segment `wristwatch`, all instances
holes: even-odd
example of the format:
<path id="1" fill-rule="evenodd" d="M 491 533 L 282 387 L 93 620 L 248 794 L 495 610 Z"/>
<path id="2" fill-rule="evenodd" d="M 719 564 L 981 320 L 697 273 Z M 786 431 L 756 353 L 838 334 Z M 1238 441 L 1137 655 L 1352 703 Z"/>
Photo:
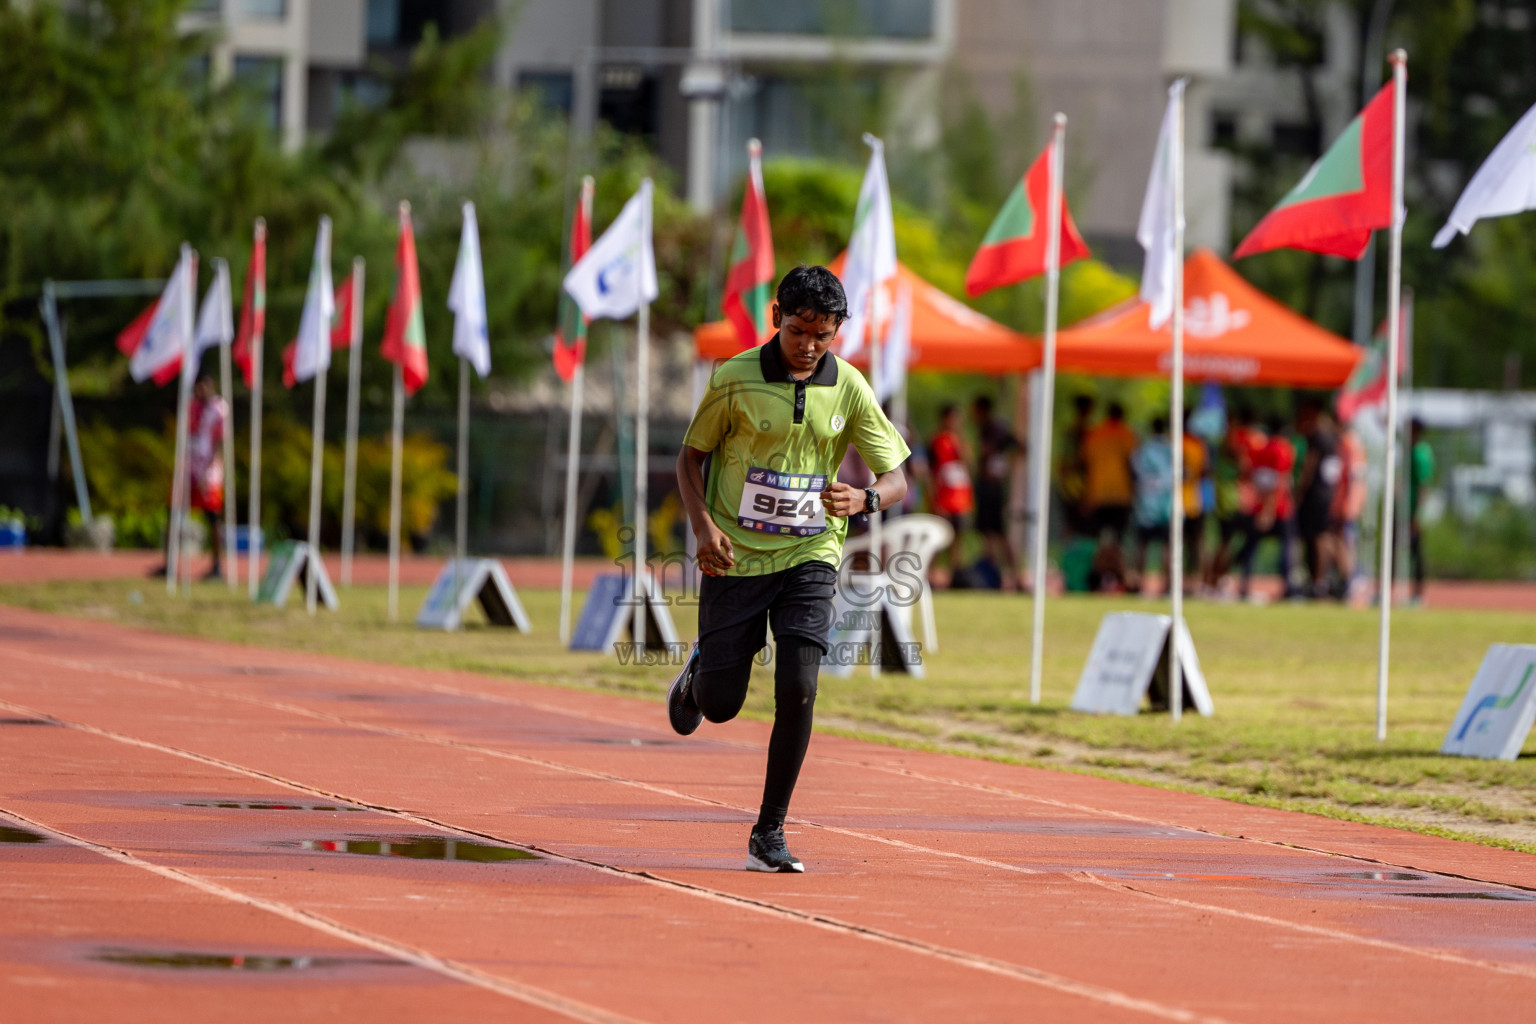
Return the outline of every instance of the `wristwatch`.
<path id="1" fill-rule="evenodd" d="M 866 499 L 864 505 L 864 512 L 871 514 L 878 512 L 881 506 L 881 500 L 878 491 L 874 488 L 865 488 Z"/>

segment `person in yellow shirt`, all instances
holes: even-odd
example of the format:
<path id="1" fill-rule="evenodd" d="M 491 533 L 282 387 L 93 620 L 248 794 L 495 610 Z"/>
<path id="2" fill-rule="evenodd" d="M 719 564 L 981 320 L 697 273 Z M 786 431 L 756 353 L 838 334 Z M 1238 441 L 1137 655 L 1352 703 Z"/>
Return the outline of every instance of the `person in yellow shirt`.
<path id="1" fill-rule="evenodd" d="M 1186 574 L 1186 592 L 1193 592 L 1192 583 L 1197 582 L 1203 563 L 1203 545 L 1206 510 L 1204 506 L 1204 482 L 1209 466 L 1209 451 L 1206 443 L 1200 436 L 1190 433 L 1191 410 L 1186 409 L 1184 418 L 1183 449 L 1183 500 L 1184 510 L 1183 539 Z"/>
<path id="2" fill-rule="evenodd" d="M 1107 407 L 1105 419 L 1089 431 L 1082 441 L 1081 457 L 1084 467 L 1084 503 L 1087 522 L 1100 543 L 1094 559 L 1095 573 L 1101 580 L 1124 579 L 1124 562 L 1121 544 L 1130 519 L 1133 494 L 1132 456 L 1138 445 L 1137 435 L 1125 422 L 1123 405 L 1112 401 Z"/>

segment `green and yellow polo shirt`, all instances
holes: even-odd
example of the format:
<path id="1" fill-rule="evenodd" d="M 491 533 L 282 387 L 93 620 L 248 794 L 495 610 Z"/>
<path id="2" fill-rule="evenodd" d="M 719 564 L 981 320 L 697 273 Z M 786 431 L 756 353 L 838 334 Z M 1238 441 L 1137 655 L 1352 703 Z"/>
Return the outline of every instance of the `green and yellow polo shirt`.
<path id="1" fill-rule="evenodd" d="M 685 435 L 684 445 L 711 453 L 705 500 L 713 520 L 732 542 L 736 562 L 728 576 L 763 576 L 814 560 L 839 566 L 848 520 L 826 515 L 818 494 L 833 480 L 851 442 L 876 475 L 899 468 L 911 451 L 879 406 L 865 378 L 846 362 L 828 351 L 807 380 L 794 381 L 783 361 L 778 334 L 766 343 L 725 361 L 716 371 Z"/>

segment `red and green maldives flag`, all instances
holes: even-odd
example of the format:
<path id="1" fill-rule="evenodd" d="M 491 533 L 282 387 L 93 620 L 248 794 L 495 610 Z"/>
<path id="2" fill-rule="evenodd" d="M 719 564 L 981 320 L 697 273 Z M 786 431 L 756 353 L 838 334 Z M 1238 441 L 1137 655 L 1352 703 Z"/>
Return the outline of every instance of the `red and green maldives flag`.
<path id="1" fill-rule="evenodd" d="M 768 212 L 761 168 L 761 143 L 756 138 L 748 141 L 749 171 L 741 209 L 739 230 L 731 251 L 722 304 L 724 314 L 734 326 L 738 341 L 743 350 L 754 347 L 764 342 L 772 331 L 769 313 L 773 295 L 775 264 Z"/>
<path id="2" fill-rule="evenodd" d="M 560 297 L 560 316 L 554 339 L 552 358 L 557 373 L 564 382 L 571 383 L 577 369 L 584 364 L 588 323 L 574 300 L 562 289 Z M 572 221 L 570 241 L 570 264 L 574 265 L 590 249 L 592 241 L 591 219 L 594 184 L 592 176 L 583 177 L 579 202 Z"/>
<path id="3" fill-rule="evenodd" d="M 1362 257 L 1374 230 L 1391 226 L 1394 85 L 1390 82 L 1380 90 L 1294 188 L 1258 223 L 1233 254 L 1235 258 L 1284 247 L 1355 259 Z"/>
<path id="4" fill-rule="evenodd" d="M 266 300 L 266 227 L 263 219 L 257 219 L 255 226 L 252 253 L 248 267 L 240 321 L 232 352 L 232 358 L 241 371 L 247 388 L 254 385 L 253 344 L 258 342 L 264 331 Z"/>
<path id="5" fill-rule="evenodd" d="M 425 384 L 429 375 L 417 258 L 408 204 L 402 203 L 400 211 L 400 230 L 396 256 L 396 271 L 394 291 L 388 312 L 381 350 L 383 357 L 401 367 L 404 386 L 407 395 L 413 394 Z"/>
<path id="6" fill-rule="evenodd" d="M 353 308 L 355 300 L 355 273 L 349 275 L 335 291 L 335 313 L 330 332 L 329 341 L 332 350 L 351 348 L 353 337 Z"/>
<path id="7" fill-rule="evenodd" d="M 1377 329 L 1368 348 L 1349 378 L 1336 395 L 1335 408 L 1340 421 L 1348 424 L 1365 409 L 1383 406 L 1387 399 L 1389 375 L 1387 353 L 1388 322 L 1384 320 Z M 1402 295 L 1397 346 L 1398 353 L 1399 383 L 1403 382 L 1407 374 L 1411 355 L 1409 340 L 1412 336 L 1413 312 L 1413 293 L 1405 288 Z"/>
<path id="8" fill-rule="evenodd" d="M 990 227 L 968 269 L 965 282 L 967 294 L 974 298 L 992 289 L 1026 280 L 1047 272 L 1048 213 L 1052 144 L 1048 144 L 1007 199 Z M 1061 226 L 1059 267 L 1091 254 L 1079 233 L 1072 218 L 1063 192 L 1061 202 Z"/>

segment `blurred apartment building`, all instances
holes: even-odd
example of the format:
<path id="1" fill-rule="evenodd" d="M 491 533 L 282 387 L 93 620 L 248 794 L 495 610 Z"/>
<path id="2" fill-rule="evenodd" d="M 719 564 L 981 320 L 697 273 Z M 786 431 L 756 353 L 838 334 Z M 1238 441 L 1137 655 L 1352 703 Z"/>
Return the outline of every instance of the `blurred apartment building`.
<path id="1" fill-rule="evenodd" d="M 1308 70 L 1311 85 L 1238 36 L 1235 0 L 197 0 L 188 20 L 221 28 L 210 73 L 248 80 L 269 100 L 274 126 L 292 148 L 329 128 L 342 102 L 375 102 L 383 86 L 371 69 L 377 59 L 402 62 L 430 24 L 448 37 L 499 14 L 510 30 L 492 71 L 499 84 L 536 94 L 584 130 L 600 119 L 621 131 L 646 136 L 682 177 L 690 200 L 702 209 L 729 189 L 742 170 L 744 139 L 759 136 L 770 154 L 814 154 L 827 149 L 827 113 L 806 81 L 833 68 L 847 82 L 884 85 L 900 146 L 917 150 L 938 141 L 945 112 L 944 91 L 961 75 L 999 121 L 1013 109 L 1023 81 L 1037 138 L 1015 149 L 1033 152 L 1057 109 L 1068 113 L 1071 180 L 1078 222 L 1102 254 L 1122 265 L 1140 260 L 1133 236 L 1168 82 L 1189 75 L 1187 175 L 1190 244 L 1229 248 L 1233 165 L 1228 148 L 1243 140 L 1272 142 L 1276 151 L 1312 155 L 1355 111 L 1359 90 L 1356 27 L 1341 5 L 1326 16 L 1325 66 Z"/>

